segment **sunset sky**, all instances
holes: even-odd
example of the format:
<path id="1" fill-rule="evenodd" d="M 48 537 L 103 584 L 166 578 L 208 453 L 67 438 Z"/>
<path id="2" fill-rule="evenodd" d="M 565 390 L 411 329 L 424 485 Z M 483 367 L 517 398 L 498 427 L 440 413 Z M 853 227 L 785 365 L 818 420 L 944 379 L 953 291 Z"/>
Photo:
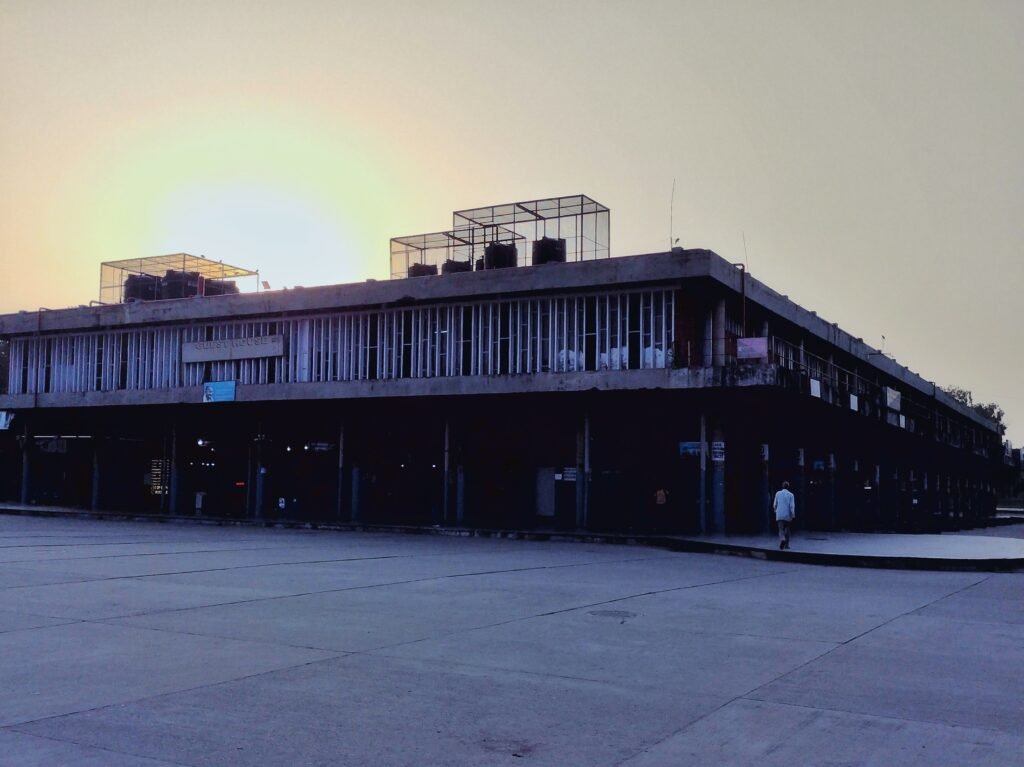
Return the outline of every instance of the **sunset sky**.
<path id="1" fill-rule="evenodd" d="M 671 189 L 675 180 L 674 233 L 685 247 L 709 247 L 810 309 L 878 346 L 931 381 L 962 386 L 1006 408 L 1012 440 L 1024 443 L 1024 369 L 1020 301 L 1024 280 L 1024 3 L 975 0 L 903 2 L 575 2 L 419 2 L 0 0 L 0 312 L 77 305 L 98 298 L 100 261 L 184 251 L 258 269 L 275 288 L 385 278 L 389 237 L 445 229 L 455 208 L 583 192 L 610 207 L 614 256 L 668 249 Z"/>

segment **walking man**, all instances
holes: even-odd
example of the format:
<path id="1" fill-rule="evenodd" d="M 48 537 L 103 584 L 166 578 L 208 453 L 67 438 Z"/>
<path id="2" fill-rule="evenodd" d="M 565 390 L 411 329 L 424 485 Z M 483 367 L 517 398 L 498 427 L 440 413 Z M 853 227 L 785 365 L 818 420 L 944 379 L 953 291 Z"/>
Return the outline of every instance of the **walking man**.
<path id="1" fill-rule="evenodd" d="M 795 499 L 793 494 L 789 489 L 790 485 L 788 481 L 784 481 L 780 490 L 775 494 L 773 505 L 778 526 L 779 542 L 779 549 L 789 549 L 791 523 L 795 517 Z"/>

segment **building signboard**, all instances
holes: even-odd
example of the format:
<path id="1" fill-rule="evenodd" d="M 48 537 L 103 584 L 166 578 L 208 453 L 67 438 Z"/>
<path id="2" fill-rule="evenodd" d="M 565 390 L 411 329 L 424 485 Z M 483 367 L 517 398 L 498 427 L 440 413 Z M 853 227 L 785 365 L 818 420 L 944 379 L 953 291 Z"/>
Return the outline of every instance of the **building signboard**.
<path id="1" fill-rule="evenodd" d="M 231 401 L 235 401 L 235 381 L 229 381 L 209 382 L 203 384 L 203 402 L 207 403 Z"/>
<path id="2" fill-rule="evenodd" d="M 901 407 L 901 395 L 899 391 L 886 386 L 886 400 L 888 408 L 895 411 L 900 411 Z"/>
<path id="3" fill-rule="evenodd" d="M 741 360 L 748 359 L 766 359 L 768 356 L 768 337 L 748 337 L 746 338 L 737 338 L 737 359 Z"/>
<path id="4" fill-rule="evenodd" d="M 285 353 L 283 335 L 266 336 L 187 342 L 182 343 L 182 362 L 187 363 L 246 359 L 281 356 Z"/>

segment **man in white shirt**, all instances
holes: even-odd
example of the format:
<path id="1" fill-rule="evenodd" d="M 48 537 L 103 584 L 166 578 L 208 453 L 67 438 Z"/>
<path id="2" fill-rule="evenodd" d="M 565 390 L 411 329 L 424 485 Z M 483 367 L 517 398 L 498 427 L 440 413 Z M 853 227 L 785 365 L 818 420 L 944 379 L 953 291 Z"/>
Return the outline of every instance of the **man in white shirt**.
<path id="1" fill-rule="evenodd" d="M 795 516 L 795 499 L 793 493 L 789 489 L 790 485 L 788 481 L 784 481 L 780 490 L 775 495 L 773 505 L 778 526 L 779 544 L 779 549 L 788 549 L 790 538 L 790 526 Z"/>

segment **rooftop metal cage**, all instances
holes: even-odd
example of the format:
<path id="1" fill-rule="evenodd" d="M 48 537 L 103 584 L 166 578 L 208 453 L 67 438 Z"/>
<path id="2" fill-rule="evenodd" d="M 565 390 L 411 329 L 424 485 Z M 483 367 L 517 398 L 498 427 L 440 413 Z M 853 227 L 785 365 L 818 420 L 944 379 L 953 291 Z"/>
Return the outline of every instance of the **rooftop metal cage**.
<path id="1" fill-rule="evenodd" d="M 259 272 L 185 253 L 119 260 L 101 263 L 100 303 L 114 304 L 132 300 L 149 300 L 188 297 L 196 295 L 219 295 L 239 292 L 238 278 L 253 278 L 254 289 L 259 290 Z"/>
<path id="2" fill-rule="evenodd" d="M 459 271 L 571 261 L 585 261 L 609 257 L 610 210 L 585 195 L 573 195 L 461 210 L 453 212 L 453 229 L 449 231 L 391 239 L 391 277 L 396 278 Z"/>
<path id="3" fill-rule="evenodd" d="M 513 245 L 517 250 L 525 248 L 525 239 L 513 231 L 501 226 L 488 225 L 462 227 L 447 231 L 392 238 L 390 248 L 391 277 L 395 279 L 413 276 L 475 270 L 479 261 L 482 269 L 487 248 L 493 243 L 508 247 Z"/>

